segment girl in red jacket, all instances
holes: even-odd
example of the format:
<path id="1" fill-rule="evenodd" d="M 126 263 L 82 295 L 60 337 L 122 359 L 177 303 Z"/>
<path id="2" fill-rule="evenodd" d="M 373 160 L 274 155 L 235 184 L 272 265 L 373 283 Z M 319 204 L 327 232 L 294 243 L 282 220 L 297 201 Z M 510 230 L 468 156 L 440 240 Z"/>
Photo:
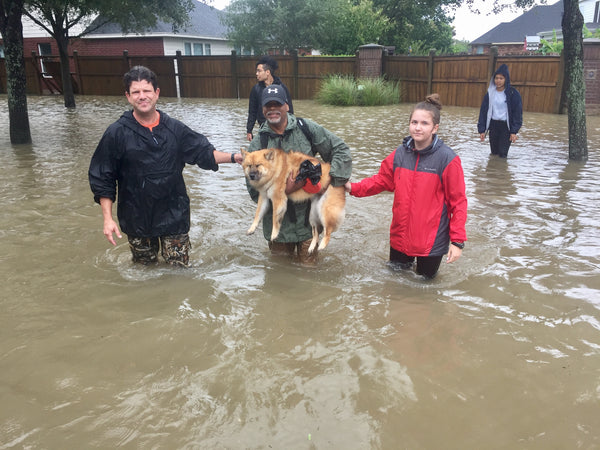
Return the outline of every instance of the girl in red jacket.
<path id="1" fill-rule="evenodd" d="M 441 105 L 438 94 L 433 94 L 414 107 L 409 120 L 409 135 L 398 148 L 383 160 L 378 173 L 357 183 L 346 183 L 345 190 L 355 197 L 367 197 L 386 191 L 394 192 L 393 217 L 390 229 L 390 263 L 404 269 L 411 269 L 416 258 L 416 272 L 426 278 L 434 278 L 443 257 L 447 253 L 447 263 L 455 262 L 461 255 L 466 236 L 467 203 L 463 170 L 460 159 L 437 135 L 439 126 Z"/>

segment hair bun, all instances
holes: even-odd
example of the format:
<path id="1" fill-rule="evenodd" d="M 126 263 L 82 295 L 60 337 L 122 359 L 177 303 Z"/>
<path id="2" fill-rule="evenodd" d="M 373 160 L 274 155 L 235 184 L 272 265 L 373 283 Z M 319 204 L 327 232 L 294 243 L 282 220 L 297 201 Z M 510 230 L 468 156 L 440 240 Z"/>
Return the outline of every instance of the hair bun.
<path id="1" fill-rule="evenodd" d="M 434 106 L 439 110 L 443 109 L 442 108 L 442 105 L 440 99 L 440 97 L 438 93 L 433 93 L 429 95 L 426 98 L 425 102 L 430 104 Z"/>

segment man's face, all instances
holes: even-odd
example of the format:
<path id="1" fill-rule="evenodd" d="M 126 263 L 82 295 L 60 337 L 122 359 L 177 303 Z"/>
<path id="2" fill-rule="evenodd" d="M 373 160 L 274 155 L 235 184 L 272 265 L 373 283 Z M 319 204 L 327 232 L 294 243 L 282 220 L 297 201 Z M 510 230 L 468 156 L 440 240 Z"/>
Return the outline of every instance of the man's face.
<path id="1" fill-rule="evenodd" d="M 281 104 L 275 101 L 272 101 L 263 106 L 263 114 L 270 125 L 278 126 L 283 122 L 281 121 L 287 120 L 287 113 L 289 110 L 287 103 Z"/>
<path id="2" fill-rule="evenodd" d="M 154 111 L 159 97 L 159 87 L 155 90 L 152 84 L 145 80 L 140 81 L 133 81 L 128 92 L 125 94 L 134 111 L 140 115 L 146 115 Z"/>
<path id="3" fill-rule="evenodd" d="M 256 68 L 256 77 L 259 82 L 267 80 L 270 73 L 270 71 L 269 70 L 265 70 L 265 66 L 263 64 L 259 64 Z"/>

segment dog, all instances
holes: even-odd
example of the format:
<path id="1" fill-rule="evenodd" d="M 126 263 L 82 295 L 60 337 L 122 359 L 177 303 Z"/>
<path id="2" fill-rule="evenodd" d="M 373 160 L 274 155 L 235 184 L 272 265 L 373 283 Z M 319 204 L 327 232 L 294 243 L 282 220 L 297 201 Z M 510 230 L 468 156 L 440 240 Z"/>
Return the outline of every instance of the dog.
<path id="1" fill-rule="evenodd" d="M 323 237 L 317 249 L 322 250 L 328 245 L 332 233 L 336 231 L 343 222 L 345 215 L 345 193 L 344 186 L 331 187 L 330 165 L 303 153 L 291 151 L 287 153 L 281 149 L 270 148 L 252 152 L 248 152 L 242 149 L 243 162 L 242 167 L 249 184 L 260 193 L 254 220 L 247 232 L 248 235 L 253 234 L 267 211 L 270 199 L 273 205 L 273 223 L 271 241 L 275 240 L 278 236 L 283 218 L 287 209 L 288 198 L 294 202 L 312 201 L 309 219 L 312 230 L 312 240 L 308 250 L 309 255 L 313 253 L 318 243 L 319 231 L 323 229 Z M 314 165 L 321 164 L 321 174 L 320 178 L 321 188 L 320 193 L 310 193 L 302 188 L 288 195 L 285 194 L 286 183 L 291 174 L 295 180 L 303 163 L 308 160 Z M 307 184 L 312 182 L 307 179 Z"/>

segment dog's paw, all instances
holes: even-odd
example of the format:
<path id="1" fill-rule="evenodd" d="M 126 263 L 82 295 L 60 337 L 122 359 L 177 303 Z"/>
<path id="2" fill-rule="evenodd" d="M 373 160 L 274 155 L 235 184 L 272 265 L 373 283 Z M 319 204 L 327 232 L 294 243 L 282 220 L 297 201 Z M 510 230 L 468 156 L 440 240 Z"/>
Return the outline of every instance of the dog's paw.
<path id="1" fill-rule="evenodd" d="M 256 229 L 256 227 L 251 227 L 251 228 L 247 230 L 246 234 L 249 235 L 255 234 L 254 233 Z"/>

